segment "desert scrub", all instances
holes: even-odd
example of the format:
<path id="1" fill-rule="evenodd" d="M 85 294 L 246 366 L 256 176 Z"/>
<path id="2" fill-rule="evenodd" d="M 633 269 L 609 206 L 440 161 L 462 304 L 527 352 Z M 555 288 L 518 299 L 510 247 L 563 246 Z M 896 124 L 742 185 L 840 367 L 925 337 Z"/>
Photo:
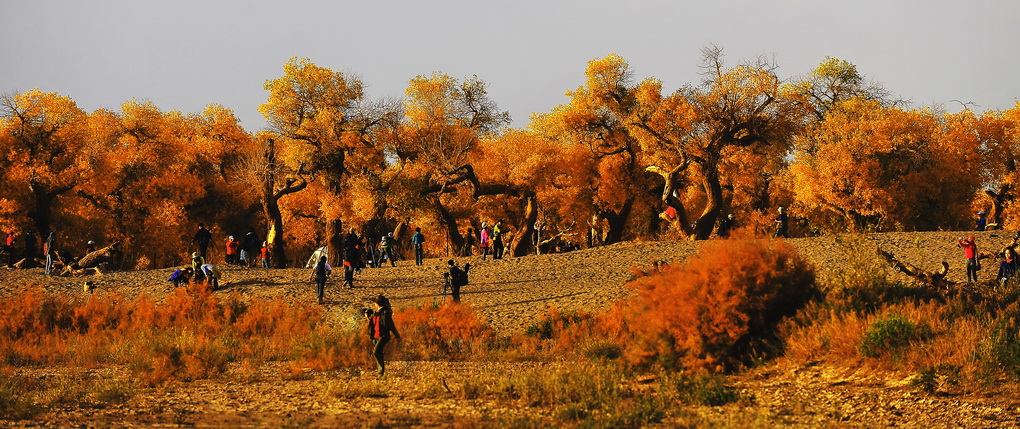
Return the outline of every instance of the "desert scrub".
<path id="1" fill-rule="evenodd" d="M 985 371 L 989 373 L 1003 372 L 1010 375 L 1016 380 L 1020 380 L 1020 325 L 1015 317 L 1001 317 L 992 324 L 989 335 L 980 343 L 977 354 L 984 367 Z"/>
<path id="2" fill-rule="evenodd" d="M 927 325 L 915 323 L 898 314 L 892 314 L 887 317 L 873 322 L 863 336 L 859 349 L 861 356 L 875 358 L 885 355 L 890 355 L 895 362 L 902 356 L 903 351 L 911 342 L 928 340 L 932 335 L 931 329 Z"/>

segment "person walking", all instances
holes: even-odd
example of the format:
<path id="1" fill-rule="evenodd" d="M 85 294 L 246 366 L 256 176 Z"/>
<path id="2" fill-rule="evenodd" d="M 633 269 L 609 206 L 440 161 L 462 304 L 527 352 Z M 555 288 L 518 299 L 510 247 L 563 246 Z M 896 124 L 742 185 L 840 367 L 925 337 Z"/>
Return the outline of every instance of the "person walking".
<path id="1" fill-rule="evenodd" d="M 486 258 L 489 252 L 490 243 L 490 234 L 488 228 L 487 222 L 482 222 L 480 233 L 479 242 L 479 246 L 482 252 L 482 260 L 486 260 Z"/>
<path id="2" fill-rule="evenodd" d="M 46 275 L 51 275 L 52 271 L 54 254 L 55 250 L 54 249 L 55 242 L 54 233 L 50 232 L 47 236 L 43 247 L 45 259 L 45 269 L 44 271 Z"/>
<path id="3" fill-rule="evenodd" d="M 199 254 L 204 260 L 207 256 L 207 250 L 212 238 L 211 232 L 207 229 L 205 227 L 203 223 L 199 223 L 198 228 L 191 243 L 196 245 Z"/>
<path id="4" fill-rule="evenodd" d="M 373 355 L 376 361 L 379 376 L 385 376 L 385 347 L 391 337 L 390 333 L 399 340 L 400 336 L 393 322 L 392 315 L 392 309 L 389 301 L 384 295 L 380 294 L 374 301 L 374 309 L 365 311 L 364 313 L 368 321 L 368 332 L 374 344 Z"/>
<path id="5" fill-rule="evenodd" d="M 977 272 L 980 268 L 978 260 L 978 250 L 975 238 L 973 235 L 966 239 L 958 238 L 958 247 L 963 248 L 965 253 L 967 282 L 977 282 L 978 280 Z"/>
<path id="6" fill-rule="evenodd" d="M 423 265 L 423 244 L 425 241 L 425 237 L 421 232 L 421 228 L 417 227 L 415 230 L 415 234 L 412 236 L 411 241 L 414 248 L 416 266 L 420 266 Z"/>
<path id="7" fill-rule="evenodd" d="M 310 275 L 310 281 L 313 277 L 316 284 L 316 289 L 318 302 L 321 306 L 324 302 L 324 291 L 326 282 L 333 268 L 329 265 L 325 256 L 321 256 L 315 266 L 314 266 Z"/>
<path id="8" fill-rule="evenodd" d="M 448 278 L 451 289 L 451 295 L 454 303 L 460 303 L 460 288 L 468 284 L 468 274 L 471 268 L 471 264 L 465 264 L 464 269 L 459 268 L 451 258 L 448 262 L 448 272 L 445 276 Z"/>

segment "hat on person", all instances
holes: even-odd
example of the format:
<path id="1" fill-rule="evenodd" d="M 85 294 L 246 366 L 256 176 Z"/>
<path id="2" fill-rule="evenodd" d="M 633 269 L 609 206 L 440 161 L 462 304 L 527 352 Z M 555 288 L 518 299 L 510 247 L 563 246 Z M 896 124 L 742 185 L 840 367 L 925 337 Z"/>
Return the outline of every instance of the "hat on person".
<path id="1" fill-rule="evenodd" d="M 985 211 L 981 210 L 976 213 L 979 215 L 984 215 L 986 214 Z"/>
<path id="2" fill-rule="evenodd" d="M 192 254 L 192 258 L 197 258 L 199 257 L 199 253 L 197 252 L 193 252 Z"/>
<path id="3" fill-rule="evenodd" d="M 93 245 L 96 243 L 92 240 L 90 240 L 86 243 L 89 245 Z"/>
<path id="4" fill-rule="evenodd" d="M 233 235 L 229 235 L 231 236 L 228 236 L 228 240 L 234 240 L 234 236 Z"/>

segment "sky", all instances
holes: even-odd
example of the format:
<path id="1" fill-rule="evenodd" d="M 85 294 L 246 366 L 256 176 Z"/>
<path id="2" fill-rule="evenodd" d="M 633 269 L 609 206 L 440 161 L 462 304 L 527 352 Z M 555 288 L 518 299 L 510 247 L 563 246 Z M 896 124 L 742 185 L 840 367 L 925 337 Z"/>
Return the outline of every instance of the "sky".
<path id="1" fill-rule="evenodd" d="M 476 75 L 487 83 L 490 97 L 512 116 L 514 127 L 525 127 L 532 113 L 547 112 L 568 101 L 564 93 L 582 86 L 587 62 L 615 53 L 625 58 L 636 78 L 658 77 L 667 92 L 699 81 L 700 50 L 713 43 L 723 48 L 728 66 L 763 54 L 774 59 L 784 80 L 807 74 L 828 56 L 851 61 L 862 75 L 879 82 L 915 107 L 938 106 L 957 112 L 965 101 L 976 111 L 1013 108 L 1020 94 L 1020 1 L 869 0 L 567 1 L 545 0 L 486 1 L 422 0 L 315 1 L 215 0 L 0 0 L 0 94 L 38 89 L 71 97 L 81 109 L 118 109 L 125 100 L 148 100 L 164 111 L 199 112 L 213 102 L 232 109 L 248 131 L 259 131 L 267 126 L 257 107 L 269 97 L 262 84 L 283 74 L 283 66 L 291 57 L 306 58 L 320 66 L 357 75 L 365 82 L 369 99 L 402 97 L 410 79 L 439 71 L 459 79 Z"/>

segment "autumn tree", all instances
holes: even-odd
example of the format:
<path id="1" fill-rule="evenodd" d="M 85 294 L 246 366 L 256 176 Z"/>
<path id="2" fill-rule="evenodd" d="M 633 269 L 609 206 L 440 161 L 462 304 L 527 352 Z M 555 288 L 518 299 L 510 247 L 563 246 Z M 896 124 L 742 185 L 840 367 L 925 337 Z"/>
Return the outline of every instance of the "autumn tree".
<path id="1" fill-rule="evenodd" d="M 793 90 L 804 95 L 812 113 L 814 122 L 823 120 L 826 114 L 841 102 L 856 98 L 881 102 L 886 107 L 891 107 L 899 103 L 883 85 L 862 75 L 854 64 L 838 58 L 826 57 L 819 65 L 814 68 L 808 76 L 800 78 L 793 83 Z"/>
<path id="2" fill-rule="evenodd" d="M 477 160 L 479 144 L 483 137 L 492 135 L 509 122 L 509 114 L 500 110 L 487 94 L 486 83 L 476 76 L 460 81 L 440 72 L 429 76 L 418 76 L 410 80 L 404 103 L 405 118 L 392 137 L 392 145 L 397 161 L 391 168 L 396 193 L 394 203 L 405 213 L 428 211 L 446 232 L 446 241 L 455 248 L 463 245 L 464 239 L 458 227 L 459 220 L 469 216 L 469 209 L 477 199 L 485 195 L 504 194 L 526 197 L 533 195 L 529 190 L 515 188 L 502 181 L 491 183 L 481 183 L 474 164 Z"/>
<path id="3" fill-rule="evenodd" d="M 982 166 L 985 176 L 984 192 L 990 199 L 992 204 L 991 221 L 1003 227 L 1014 228 L 1020 224 L 1020 217 L 1011 211 L 1017 197 L 1017 187 L 1020 182 L 1020 174 L 1017 163 L 1020 156 L 1020 103 L 1017 103 L 1013 108 L 1001 111 L 988 111 L 976 119 L 974 130 L 981 144 Z"/>
<path id="4" fill-rule="evenodd" d="M 42 234 L 53 230 L 54 215 L 61 212 L 60 202 L 79 184 L 87 180 L 93 173 L 89 155 L 96 153 L 90 147 L 91 140 L 87 138 L 88 114 L 80 108 L 68 97 L 35 89 L 27 92 L 0 96 L 0 139 L 2 158 L 2 175 L 7 203 L 25 213 L 36 231 Z"/>
<path id="5" fill-rule="evenodd" d="M 490 195 L 480 198 L 476 211 L 479 216 L 489 219 L 506 219 L 515 229 L 510 232 L 514 239 L 510 250 L 513 256 L 521 256 L 533 251 L 532 237 L 535 223 L 541 216 L 546 223 L 555 226 L 555 231 L 548 238 L 580 235 L 578 225 L 583 226 L 590 211 L 589 179 L 591 166 L 589 148 L 552 139 L 531 130 L 508 130 L 501 134 L 481 141 L 475 165 L 479 182 L 493 184 L 486 190 Z"/>
<path id="6" fill-rule="evenodd" d="M 655 185 L 650 176 L 643 171 L 642 148 L 628 126 L 631 110 L 635 108 L 632 77 L 627 63 L 616 54 L 592 61 L 587 65 L 585 85 L 567 93 L 569 103 L 554 108 L 552 112 L 534 117 L 531 127 L 541 134 L 566 144 L 580 146 L 588 152 L 588 159 L 578 165 L 573 171 L 590 182 L 588 191 L 577 194 L 589 204 L 586 209 L 577 213 L 584 218 L 594 215 L 596 219 L 593 223 L 604 224 L 600 241 L 609 244 L 624 240 L 627 227 L 635 222 L 637 215 L 657 212 L 651 206 L 654 202 L 652 195 Z M 655 228 L 651 225 L 639 229 L 647 232 Z"/>
<path id="7" fill-rule="evenodd" d="M 856 98 L 837 104 L 816 127 L 798 139 L 795 160 L 790 168 L 792 186 L 799 204 L 806 208 L 837 214 L 848 228 L 855 230 L 875 229 L 926 230 L 944 226 L 959 227 L 981 182 L 976 137 L 966 131 L 969 127 L 967 118 L 925 110 L 906 110 L 884 107 L 877 101 Z"/>
<path id="8" fill-rule="evenodd" d="M 724 206 L 723 166 L 737 153 L 753 154 L 761 160 L 753 165 L 780 166 L 782 158 L 789 152 L 792 136 L 802 127 L 804 114 L 803 103 L 798 95 L 789 90 L 774 73 L 775 66 L 763 59 L 728 69 L 723 66 L 721 48 L 711 47 L 703 50 L 705 79 L 699 86 L 685 86 L 667 97 L 661 94 L 661 82 L 650 78 L 628 91 L 634 100 L 633 107 L 619 106 L 628 116 L 628 126 L 639 139 L 646 156 L 647 169 L 660 175 L 665 184 L 661 199 L 677 213 L 675 225 L 686 234 L 698 239 L 708 239 Z M 702 206 L 692 225 L 686 221 L 688 200 Z M 761 171 L 751 171 L 752 177 L 760 177 Z M 745 181 L 745 187 L 755 181 Z"/>
<path id="9" fill-rule="evenodd" d="M 362 185 L 378 177 L 385 168 L 385 153 L 373 134 L 374 130 L 397 115 L 395 107 L 384 102 L 371 102 L 365 98 L 364 85 L 358 77 L 316 65 L 307 59 L 300 60 L 293 58 L 284 65 L 284 76 L 266 82 L 265 89 L 270 92 L 268 100 L 258 108 L 269 122 L 272 129 L 290 149 L 282 155 L 303 166 L 302 171 L 315 177 L 325 191 L 319 201 L 320 217 L 329 226 L 325 240 L 332 248 L 330 254 L 337 256 L 341 254 L 337 247 L 342 233 L 341 217 L 344 207 L 350 208 L 353 203 L 342 196 L 353 188 L 352 182 Z M 377 191 L 369 196 L 380 212 L 386 208 Z M 283 232 L 280 228 L 277 232 L 282 237 Z"/>
<path id="10" fill-rule="evenodd" d="M 92 222 L 94 239 L 107 238 L 120 241 L 129 257 L 144 257 L 157 266 L 180 263 L 185 259 L 190 235 L 197 223 L 207 223 L 215 230 L 231 233 L 231 228 L 245 224 L 252 213 L 253 201 L 241 186 L 233 183 L 241 157 L 251 143 L 251 138 L 238 123 L 231 110 L 212 104 L 200 113 L 163 112 L 152 103 L 131 101 L 123 104 L 120 112 L 96 111 L 90 117 L 90 139 L 105 150 L 94 162 L 97 170 L 102 172 L 76 188 L 75 196 L 85 201 L 89 213 L 96 215 Z"/>

